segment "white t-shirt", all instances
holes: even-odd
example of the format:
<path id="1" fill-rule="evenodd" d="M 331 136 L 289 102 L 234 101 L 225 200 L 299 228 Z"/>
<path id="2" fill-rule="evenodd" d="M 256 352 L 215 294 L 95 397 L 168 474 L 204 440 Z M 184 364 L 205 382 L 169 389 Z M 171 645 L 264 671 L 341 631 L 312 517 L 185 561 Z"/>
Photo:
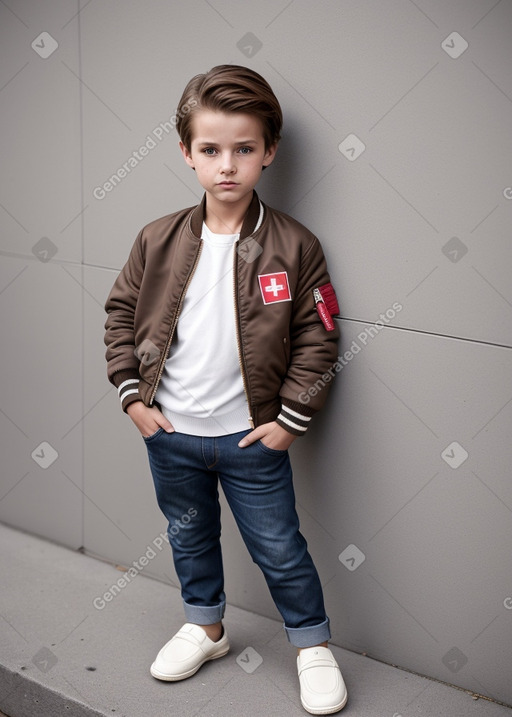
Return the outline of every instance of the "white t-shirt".
<path id="1" fill-rule="evenodd" d="M 233 270 L 234 264 L 234 245 L 240 234 L 213 234 L 203 222 L 202 235 L 203 244 L 199 260 L 185 296 L 175 333 L 156 396 L 164 414 L 178 432 L 204 436 L 226 435 L 249 429 L 249 411 L 243 385 L 239 360 L 235 319 Z M 262 206 L 257 227 L 262 222 Z"/>

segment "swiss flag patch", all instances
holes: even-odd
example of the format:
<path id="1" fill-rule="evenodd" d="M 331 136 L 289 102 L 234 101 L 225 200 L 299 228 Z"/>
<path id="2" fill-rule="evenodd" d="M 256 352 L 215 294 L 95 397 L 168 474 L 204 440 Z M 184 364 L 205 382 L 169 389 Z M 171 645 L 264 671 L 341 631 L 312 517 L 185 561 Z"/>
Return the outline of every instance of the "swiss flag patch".
<path id="1" fill-rule="evenodd" d="M 291 296 L 288 281 L 287 272 L 278 272 L 264 275 L 258 275 L 258 279 L 263 300 L 265 304 L 276 303 L 286 301 L 291 301 Z"/>

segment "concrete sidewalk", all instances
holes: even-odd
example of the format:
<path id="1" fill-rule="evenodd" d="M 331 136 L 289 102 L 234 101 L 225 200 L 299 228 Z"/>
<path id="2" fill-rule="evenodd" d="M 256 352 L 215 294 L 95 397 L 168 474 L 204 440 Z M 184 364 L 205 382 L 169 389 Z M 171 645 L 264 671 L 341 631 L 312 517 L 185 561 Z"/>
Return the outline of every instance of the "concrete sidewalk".
<path id="1" fill-rule="evenodd" d="M 294 649 L 287 642 L 280 623 L 230 606 L 227 610 L 225 624 L 232 647 L 228 656 L 205 665 L 195 677 L 178 683 L 162 683 L 150 677 L 149 666 L 160 648 L 184 622 L 178 590 L 139 574 L 110 600 L 92 602 L 106 593 L 124 574 L 113 566 L 0 524 L 2 592 L 0 607 L 0 709 L 10 717 L 84 717 L 94 715 L 114 717 L 163 717 L 171 714 L 189 717 L 300 717 L 306 715 L 300 704 Z M 349 690 L 349 702 L 342 714 L 354 717 L 427 717 L 440 715 L 452 717 L 512 717 L 510 709 L 443 684 L 403 671 L 342 649 L 333 647 Z"/>

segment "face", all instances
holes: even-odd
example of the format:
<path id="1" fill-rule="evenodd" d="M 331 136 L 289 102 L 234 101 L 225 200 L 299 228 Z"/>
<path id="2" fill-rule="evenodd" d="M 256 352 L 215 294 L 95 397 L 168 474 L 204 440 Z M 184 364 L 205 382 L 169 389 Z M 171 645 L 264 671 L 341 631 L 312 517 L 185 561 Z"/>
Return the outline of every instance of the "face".
<path id="1" fill-rule="evenodd" d="M 244 113 L 226 113 L 208 110 L 199 110 L 192 119 L 192 139 L 190 153 L 180 141 L 180 147 L 186 161 L 196 172 L 199 181 L 210 200 L 226 203 L 236 203 L 251 195 L 264 167 L 272 162 L 276 152 L 277 145 L 265 149 L 262 125 L 259 119 Z"/>

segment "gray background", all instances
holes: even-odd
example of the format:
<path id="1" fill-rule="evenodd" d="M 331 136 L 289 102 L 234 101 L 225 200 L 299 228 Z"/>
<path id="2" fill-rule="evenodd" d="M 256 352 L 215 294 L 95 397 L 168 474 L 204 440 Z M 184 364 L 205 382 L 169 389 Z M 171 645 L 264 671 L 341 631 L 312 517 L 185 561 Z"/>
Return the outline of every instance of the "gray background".
<path id="1" fill-rule="evenodd" d="M 143 442 L 119 407 L 116 392 L 106 381 L 103 343 L 104 301 L 139 229 L 151 219 L 198 202 L 202 190 L 178 152 L 176 132 L 171 132 L 102 200 L 92 195 L 163 122 L 170 120 L 186 80 L 220 62 L 247 64 L 267 77 L 283 105 L 286 131 L 276 160 L 258 187 L 263 200 L 304 222 L 322 240 L 341 304 L 342 351 L 355 351 L 337 378 L 326 408 L 305 437 L 293 445 L 298 507 L 303 529 L 320 571 L 335 643 L 512 704 L 512 608 L 510 419 L 512 414 L 511 243 L 512 1 L 504 0 L 291 1 L 250 3 L 224 0 L 176 2 L 123 0 L 45 1 L 1 0 L 0 9 L 2 136 L 0 303 L 3 357 L 0 423 L 2 442 L 0 520 L 126 566 L 139 558 L 166 527 L 155 502 Z M 260 614 L 277 617 L 263 580 L 247 555 L 228 511 L 223 512 L 228 601 Z M 176 585 L 169 550 L 158 553 L 143 572 Z M 397 301 L 403 308 L 370 338 L 368 328 Z"/>

